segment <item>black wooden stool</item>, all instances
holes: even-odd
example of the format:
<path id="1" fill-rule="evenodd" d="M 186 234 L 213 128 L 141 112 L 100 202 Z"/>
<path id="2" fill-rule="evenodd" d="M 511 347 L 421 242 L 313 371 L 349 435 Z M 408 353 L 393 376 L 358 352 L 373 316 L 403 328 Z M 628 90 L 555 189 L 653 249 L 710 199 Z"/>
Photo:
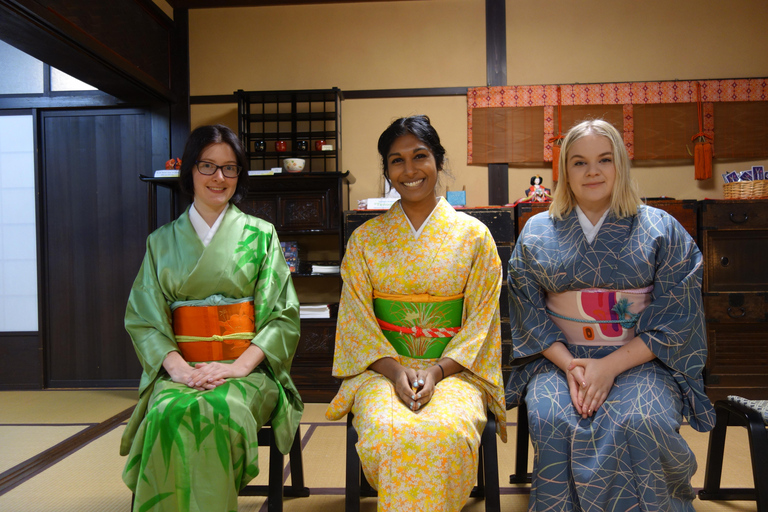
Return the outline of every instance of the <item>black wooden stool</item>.
<path id="1" fill-rule="evenodd" d="M 747 405 L 730 400 L 720 400 L 715 403 L 716 419 L 716 424 L 710 435 L 705 475 L 704 487 L 699 493 L 699 500 L 756 500 L 758 512 L 768 512 L 768 432 L 766 428 L 766 421 L 758 411 Z M 726 432 L 729 424 L 747 427 L 750 448 L 753 476 L 755 488 L 721 488 L 721 480 Z"/>
<path id="2" fill-rule="evenodd" d="M 511 474 L 509 480 L 510 484 L 531 483 L 532 475 L 528 470 L 529 430 L 527 412 L 527 408 L 523 400 L 518 407 L 516 443 L 515 466 L 515 473 Z"/>
<path id="3" fill-rule="evenodd" d="M 268 485 L 248 485 L 239 492 L 239 496 L 267 496 L 268 512 L 282 512 L 283 508 L 282 497 L 308 497 L 310 493 L 309 488 L 304 485 L 303 462 L 301 443 L 300 426 L 297 430 L 289 455 L 289 459 L 291 478 L 291 484 L 286 487 L 283 483 L 284 457 L 277 447 L 271 426 L 267 424 L 258 431 L 258 442 L 260 446 L 270 446 Z"/>
<path id="4" fill-rule="evenodd" d="M 485 499 L 485 511 L 490 512 L 500 512 L 500 500 L 497 447 L 496 442 L 496 420 L 494 415 L 488 410 L 487 415 L 487 423 L 481 435 L 480 451 L 478 465 L 478 485 L 473 488 L 469 497 Z M 346 480 L 345 512 L 360 512 L 360 497 L 377 497 L 377 491 L 371 487 L 364 475 L 355 445 L 358 440 L 358 435 L 352 423 L 353 416 L 351 412 L 347 414 Z"/>

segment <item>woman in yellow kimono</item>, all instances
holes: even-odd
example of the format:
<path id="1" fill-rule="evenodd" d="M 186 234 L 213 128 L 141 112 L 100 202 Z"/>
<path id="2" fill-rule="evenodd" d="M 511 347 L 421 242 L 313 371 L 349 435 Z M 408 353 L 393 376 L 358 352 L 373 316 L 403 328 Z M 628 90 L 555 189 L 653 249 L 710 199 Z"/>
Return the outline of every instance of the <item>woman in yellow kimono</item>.
<path id="1" fill-rule="evenodd" d="M 501 347 L 498 302 L 501 284 L 501 266 L 494 242 L 485 224 L 457 211 L 434 193 L 446 154 L 426 115 L 398 119 L 381 135 L 378 146 L 386 178 L 402 197 L 388 212 L 363 224 L 351 235 L 341 269 L 344 282 L 338 319 L 333 375 L 344 379 L 341 389 L 328 408 L 327 417 L 335 421 L 351 411 L 359 439 L 357 448 L 366 478 L 378 492 L 378 510 L 407 511 L 459 511 L 466 502 L 476 479 L 479 446 L 488 408 L 498 417 L 498 434 L 506 441 L 504 398 L 500 362 Z"/>
<path id="2" fill-rule="evenodd" d="M 247 161 L 237 136 L 224 125 L 198 127 L 187 140 L 180 173 L 181 189 L 193 195 L 194 203 L 178 219 L 156 230 L 148 238 L 146 256 L 131 291 L 124 320 L 143 368 L 139 392 L 139 402 L 122 438 L 121 455 L 129 455 L 122 479 L 135 494 L 134 511 L 236 512 L 238 491 L 259 473 L 257 431 L 270 419 L 279 450 L 288 453 L 304 407 L 289 374 L 299 335 L 298 302 L 274 227 L 266 221 L 244 214 L 232 203 L 245 193 Z"/>

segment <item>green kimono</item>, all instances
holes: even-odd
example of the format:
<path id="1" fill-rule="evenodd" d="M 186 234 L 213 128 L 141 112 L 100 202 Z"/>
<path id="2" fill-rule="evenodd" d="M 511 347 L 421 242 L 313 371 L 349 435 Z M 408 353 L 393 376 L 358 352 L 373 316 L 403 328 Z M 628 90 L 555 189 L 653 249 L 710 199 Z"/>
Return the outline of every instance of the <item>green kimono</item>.
<path id="1" fill-rule="evenodd" d="M 135 492 L 135 511 L 236 511 L 238 491 L 259 473 L 257 431 L 270 419 L 280 451 L 288 454 L 303 411 L 303 404 L 289 374 L 299 337 L 299 303 L 273 226 L 230 205 L 218 230 L 206 248 L 200 240 L 186 212 L 175 221 L 160 228 L 148 237 L 146 255 L 130 294 L 124 322 L 143 368 L 139 391 L 140 400 L 123 434 L 120 453 L 129 455 L 122 479 Z M 255 325 L 253 343 L 263 350 L 266 358 L 248 377 L 233 379 L 210 391 L 197 391 L 185 385 L 172 382 L 162 364 L 168 352 L 179 351 L 172 326 L 171 304 L 178 301 L 201 300 L 218 294 L 232 300 L 254 296 Z"/>

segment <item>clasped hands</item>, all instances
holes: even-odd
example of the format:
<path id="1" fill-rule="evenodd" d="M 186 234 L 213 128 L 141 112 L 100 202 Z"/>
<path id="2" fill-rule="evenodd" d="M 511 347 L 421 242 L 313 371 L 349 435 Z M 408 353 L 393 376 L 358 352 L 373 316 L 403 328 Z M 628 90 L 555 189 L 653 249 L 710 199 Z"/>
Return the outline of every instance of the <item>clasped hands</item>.
<path id="1" fill-rule="evenodd" d="M 605 401 L 618 375 L 608 359 L 585 359 L 573 358 L 568 365 L 566 374 L 572 402 L 578 413 L 585 419 L 592 416 Z"/>
<path id="2" fill-rule="evenodd" d="M 252 344 L 238 359 L 231 363 L 215 362 L 204 362 L 196 363 L 193 368 L 178 352 L 170 352 L 164 361 L 163 365 L 173 382 L 185 385 L 199 391 L 210 390 L 224 384 L 225 379 L 247 377 L 253 370 L 264 358 L 263 351 Z"/>
<path id="3" fill-rule="evenodd" d="M 412 411 L 417 411 L 423 406 L 430 401 L 434 393 L 436 383 L 432 373 L 425 369 L 419 370 L 404 367 L 398 374 L 395 383 L 395 389 L 397 394 Z"/>

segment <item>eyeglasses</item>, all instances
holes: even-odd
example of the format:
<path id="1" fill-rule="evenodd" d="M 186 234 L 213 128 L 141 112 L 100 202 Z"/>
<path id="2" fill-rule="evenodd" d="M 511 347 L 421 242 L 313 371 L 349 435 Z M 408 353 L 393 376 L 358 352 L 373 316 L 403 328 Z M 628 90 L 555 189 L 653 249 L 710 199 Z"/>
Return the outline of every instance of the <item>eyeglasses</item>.
<path id="1" fill-rule="evenodd" d="M 211 162 L 203 161 L 196 161 L 197 171 L 204 175 L 213 175 L 221 168 L 224 178 L 236 178 L 242 170 L 242 167 L 238 165 L 228 164 L 219 166 Z"/>

